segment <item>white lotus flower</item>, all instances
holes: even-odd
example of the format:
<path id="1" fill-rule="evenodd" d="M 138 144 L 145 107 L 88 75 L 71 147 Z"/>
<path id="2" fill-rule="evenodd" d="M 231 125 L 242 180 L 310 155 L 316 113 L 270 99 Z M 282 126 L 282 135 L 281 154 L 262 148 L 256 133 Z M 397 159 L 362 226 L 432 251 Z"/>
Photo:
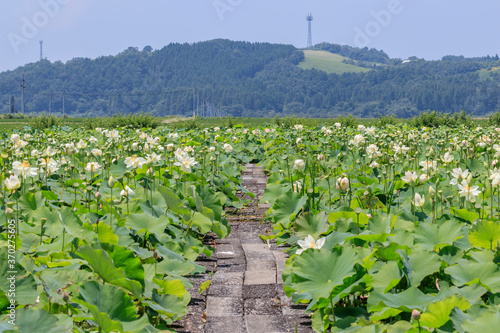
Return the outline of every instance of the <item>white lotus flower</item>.
<path id="1" fill-rule="evenodd" d="M 176 155 L 177 162 L 174 163 L 175 166 L 180 166 L 182 171 L 187 172 L 191 172 L 191 167 L 199 163 L 195 161 L 194 157 L 190 157 L 187 153 L 182 154 L 184 155 Z"/>
<path id="2" fill-rule="evenodd" d="M 38 169 L 31 166 L 29 162 L 25 160 L 24 162 L 15 161 L 12 166 L 13 168 L 12 173 L 13 171 L 14 175 L 21 176 L 22 178 L 31 177 L 36 177 L 38 174 Z"/>
<path id="3" fill-rule="evenodd" d="M 451 163 L 454 159 L 454 156 L 449 153 L 451 152 L 446 152 L 442 157 L 442 161 L 447 164 Z"/>
<path id="4" fill-rule="evenodd" d="M 402 181 L 411 185 L 415 184 L 417 182 L 418 178 L 418 176 L 416 172 L 406 171 L 405 176 L 401 177 L 401 179 Z"/>
<path id="5" fill-rule="evenodd" d="M 92 135 L 89 139 L 89 142 L 92 144 L 94 144 L 99 140 L 93 136 Z"/>
<path id="6" fill-rule="evenodd" d="M 124 189 L 120 192 L 120 196 L 124 196 L 126 197 L 133 196 L 135 193 L 128 185 L 124 187 L 126 188 Z"/>
<path id="7" fill-rule="evenodd" d="M 131 156 L 133 157 L 127 157 L 124 161 L 127 167 L 128 168 L 132 167 L 133 169 L 142 167 L 143 164 L 147 161 L 143 158 L 136 155 Z"/>
<path id="8" fill-rule="evenodd" d="M 422 170 L 426 173 L 429 173 L 429 171 L 437 170 L 437 161 L 422 161 L 418 164 L 424 169 Z"/>
<path id="9" fill-rule="evenodd" d="M 6 186 L 8 190 L 13 191 L 21 187 L 21 184 L 18 176 L 16 175 L 11 175 L 10 177 L 5 179 L 5 186 Z"/>
<path id="10" fill-rule="evenodd" d="M 76 143 L 76 148 L 81 149 L 79 150 L 84 149 L 87 147 L 87 143 L 82 139 L 81 138 L 77 144 Z"/>
<path id="11" fill-rule="evenodd" d="M 294 168 L 297 170 L 303 169 L 305 166 L 305 161 L 301 159 L 296 159 L 294 162 Z"/>
<path id="12" fill-rule="evenodd" d="M 296 251 L 296 254 L 299 255 L 304 251 L 308 249 L 321 249 L 325 242 L 325 238 L 324 237 L 320 238 L 316 241 L 314 239 L 311 235 L 308 235 L 304 240 L 300 240 L 298 241 L 298 245 L 302 247 Z"/>
<path id="13" fill-rule="evenodd" d="M 92 148 L 91 153 L 96 157 L 98 157 L 103 155 L 103 153 L 101 149 L 95 149 L 97 148 L 93 149 Z"/>
<path id="14" fill-rule="evenodd" d="M 162 155 L 157 155 L 157 154 L 153 152 L 152 154 L 148 154 L 146 163 L 149 164 L 154 164 L 158 163 L 161 159 Z"/>
<path id="15" fill-rule="evenodd" d="M 100 164 L 96 162 L 88 162 L 86 167 L 85 168 L 86 171 L 89 172 L 97 172 L 102 169 L 101 168 Z"/>
<path id="16" fill-rule="evenodd" d="M 467 178 L 469 174 L 469 170 L 467 169 L 463 171 L 460 167 L 453 169 L 453 170 L 451 174 L 452 178 L 450 182 L 451 185 L 457 185 Z"/>
<path id="17" fill-rule="evenodd" d="M 347 177 L 342 177 L 344 178 L 338 178 L 336 184 L 337 191 L 338 190 L 340 190 L 344 192 L 348 190 L 349 188 L 349 181 Z"/>
<path id="18" fill-rule="evenodd" d="M 373 144 L 371 144 L 366 148 L 366 152 L 367 154 L 371 159 L 376 158 L 376 157 L 381 155 L 381 154 L 378 149 L 377 145 Z"/>
<path id="19" fill-rule="evenodd" d="M 419 193 L 415 193 L 415 196 L 413 201 L 412 201 L 415 207 L 421 207 L 423 206 L 425 202 L 425 198 L 423 194 L 421 197 Z"/>
<path id="20" fill-rule="evenodd" d="M 233 147 L 229 144 L 225 143 L 227 144 L 224 144 L 223 149 L 224 149 L 226 153 L 229 153 L 233 151 Z"/>
<path id="21" fill-rule="evenodd" d="M 468 183 L 466 179 L 464 179 L 461 184 L 458 184 L 460 197 L 464 197 L 469 201 L 473 203 L 476 201 L 476 197 L 481 193 L 478 186 L 477 185 L 471 186 Z"/>

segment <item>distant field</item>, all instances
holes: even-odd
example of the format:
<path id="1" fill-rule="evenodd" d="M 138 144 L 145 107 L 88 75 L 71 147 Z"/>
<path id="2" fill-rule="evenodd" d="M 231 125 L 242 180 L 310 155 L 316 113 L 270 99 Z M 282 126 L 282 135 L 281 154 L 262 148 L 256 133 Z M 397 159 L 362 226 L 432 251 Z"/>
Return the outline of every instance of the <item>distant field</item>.
<path id="1" fill-rule="evenodd" d="M 299 67 L 306 70 L 309 69 L 315 69 L 324 71 L 328 73 L 340 74 L 347 73 L 362 73 L 370 71 L 370 69 L 365 68 L 343 63 L 342 61 L 347 58 L 326 51 L 304 50 L 305 60 L 299 64 Z"/>
<path id="2" fill-rule="evenodd" d="M 478 71 L 480 77 L 484 80 L 490 77 L 492 73 L 498 72 L 500 69 L 499 67 L 494 67 L 490 69 L 483 69 Z"/>

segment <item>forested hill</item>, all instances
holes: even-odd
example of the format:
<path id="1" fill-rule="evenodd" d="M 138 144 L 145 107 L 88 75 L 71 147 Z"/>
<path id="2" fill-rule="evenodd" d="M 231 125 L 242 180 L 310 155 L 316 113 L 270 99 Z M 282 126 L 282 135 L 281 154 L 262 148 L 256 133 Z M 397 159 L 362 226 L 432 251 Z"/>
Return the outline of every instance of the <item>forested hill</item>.
<path id="1" fill-rule="evenodd" d="M 330 117 L 348 113 L 362 117 L 374 117 L 380 114 L 394 114 L 400 117 L 410 117 L 422 111 L 431 110 L 454 112 L 464 110 L 477 116 L 500 110 L 500 62 L 498 57 L 468 58 L 457 56 L 446 56 L 440 61 L 430 61 L 414 58 L 408 60 L 392 59 L 382 51 L 324 43 L 316 45 L 314 50 L 303 51 L 289 45 L 212 40 L 193 44 L 171 44 L 159 50 L 130 48 L 115 56 L 101 57 L 96 59 L 76 58 L 66 63 L 44 60 L 21 67 L 15 70 L 0 73 L 0 113 L 9 113 L 12 96 L 16 112 L 21 110 L 21 74 L 25 76 L 26 113 L 51 112 L 61 114 L 63 110 L 70 115 L 86 116 L 91 115 L 100 116 L 118 113 L 150 112 L 156 115 L 192 115 L 193 110 L 238 116 L 260 116 L 291 115 L 315 117 Z"/>

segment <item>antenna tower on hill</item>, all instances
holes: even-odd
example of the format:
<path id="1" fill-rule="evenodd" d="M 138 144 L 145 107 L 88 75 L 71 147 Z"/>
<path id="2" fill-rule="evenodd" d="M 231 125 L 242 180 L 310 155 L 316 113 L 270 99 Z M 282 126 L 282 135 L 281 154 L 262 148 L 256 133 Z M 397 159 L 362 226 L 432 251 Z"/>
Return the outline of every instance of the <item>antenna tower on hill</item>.
<path id="1" fill-rule="evenodd" d="M 309 13 L 306 18 L 306 19 L 308 23 L 308 37 L 307 48 L 313 48 L 312 37 L 312 25 L 313 17 L 311 13 Z"/>

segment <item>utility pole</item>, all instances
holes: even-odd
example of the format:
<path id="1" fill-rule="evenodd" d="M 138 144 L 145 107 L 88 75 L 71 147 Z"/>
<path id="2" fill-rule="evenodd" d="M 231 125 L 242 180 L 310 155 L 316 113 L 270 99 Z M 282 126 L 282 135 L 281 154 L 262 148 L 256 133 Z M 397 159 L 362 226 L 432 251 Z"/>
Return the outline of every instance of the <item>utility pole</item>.
<path id="1" fill-rule="evenodd" d="M 63 120 L 65 117 L 65 91 L 63 91 L 63 102 L 62 100 L 63 104 Z"/>
<path id="2" fill-rule="evenodd" d="M 49 97 L 49 115 L 51 114 L 52 102 L 52 92 L 50 92 Z"/>
<path id="3" fill-rule="evenodd" d="M 10 103 L 10 111 L 12 114 L 15 113 L 15 100 L 14 96 L 11 96 Z"/>
<path id="4" fill-rule="evenodd" d="M 22 114 L 25 115 L 25 97 L 24 95 L 25 85 L 24 72 L 22 75 L 22 82 L 21 86 L 22 90 Z"/>

